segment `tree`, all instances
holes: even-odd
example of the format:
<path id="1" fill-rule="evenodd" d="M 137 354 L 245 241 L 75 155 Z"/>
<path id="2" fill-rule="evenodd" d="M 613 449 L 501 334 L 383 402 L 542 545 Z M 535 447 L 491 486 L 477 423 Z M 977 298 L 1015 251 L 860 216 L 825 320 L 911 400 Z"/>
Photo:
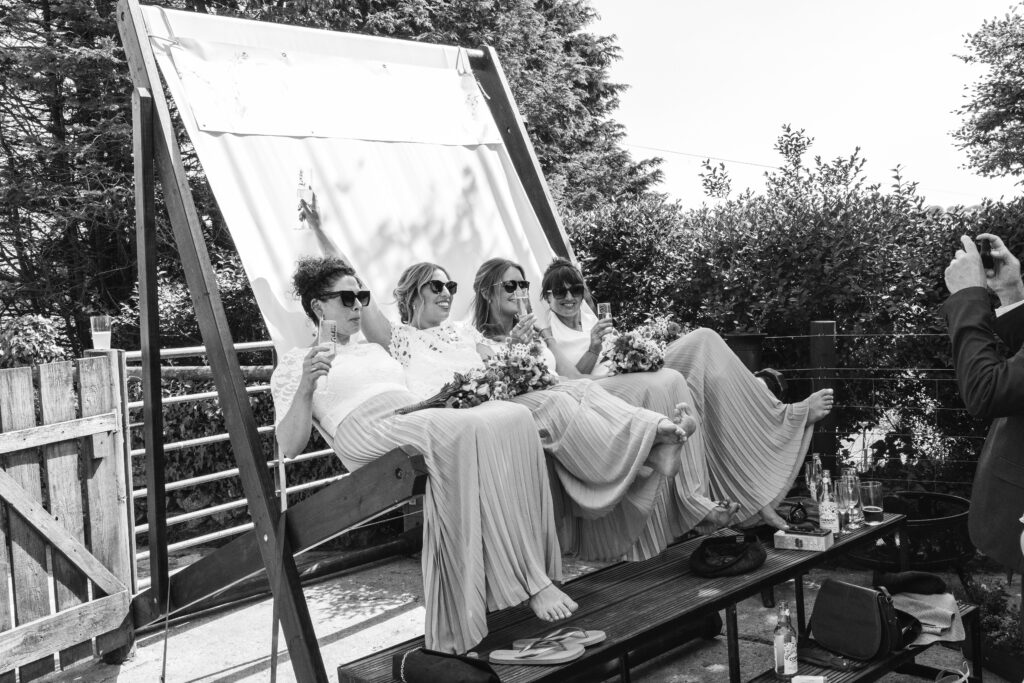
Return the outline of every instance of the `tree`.
<path id="1" fill-rule="evenodd" d="M 1024 5 L 1020 5 L 1002 18 L 985 21 L 978 31 L 967 36 L 965 42 L 968 53 L 960 57 L 964 62 L 988 67 L 987 73 L 969 88 L 968 102 L 957 111 L 964 119 L 963 126 L 952 134 L 959 146 L 967 152 L 969 165 L 985 176 L 1021 176 L 1024 172 L 1024 17 L 1017 10 Z"/>

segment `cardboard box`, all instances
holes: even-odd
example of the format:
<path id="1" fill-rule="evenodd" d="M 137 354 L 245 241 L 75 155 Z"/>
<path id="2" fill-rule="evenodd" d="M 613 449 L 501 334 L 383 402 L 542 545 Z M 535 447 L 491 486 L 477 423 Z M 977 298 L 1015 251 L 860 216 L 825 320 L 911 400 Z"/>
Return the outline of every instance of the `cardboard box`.
<path id="1" fill-rule="evenodd" d="M 774 535 L 774 547 L 778 549 L 821 551 L 826 550 L 834 544 L 833 533 L 829 530 L 818 529 L 813 531 L 779 530 Z"/>

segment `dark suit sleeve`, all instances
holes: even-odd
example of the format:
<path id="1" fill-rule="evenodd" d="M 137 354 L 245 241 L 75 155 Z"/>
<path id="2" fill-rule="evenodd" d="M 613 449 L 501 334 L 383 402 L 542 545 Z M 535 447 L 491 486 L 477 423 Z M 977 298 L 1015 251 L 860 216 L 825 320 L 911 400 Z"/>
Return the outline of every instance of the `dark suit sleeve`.
<path id="1" fill-rule="evenodd" d="M 994 328 L 996 332 L 1010 348 L 1011 353 L 1017 353 L 1024 344 L 1024 303 L 996 318 L 995 317 Z"/>
<path id="2" fill-rule="evenodd" d="M 970 413 L 978 417 L 991 418 L 1024 414 L 1024 349 L 1019 348 L 1021 339 L 1024 335 L 1024 316 L 1019 307 L 1000 317 L 999 324 L 1002 337 L 1017 348 L 1016 354 L 1007 360 L 999 353 L 995 337 L 996 319 L 985 289 L 974 287 L 959 291 L 948 298 L 943 307 L 953 348 L 954 362 L 962 399 Z"/>

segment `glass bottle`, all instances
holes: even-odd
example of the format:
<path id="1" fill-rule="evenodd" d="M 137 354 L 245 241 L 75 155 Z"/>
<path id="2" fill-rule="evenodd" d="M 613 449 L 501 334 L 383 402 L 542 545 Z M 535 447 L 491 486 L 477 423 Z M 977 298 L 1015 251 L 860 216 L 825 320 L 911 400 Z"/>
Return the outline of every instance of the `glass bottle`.
<path id="1" fill-rule="evenodd" d="M 830 474 L 827 470 L 822 474 L 821 489 L 821 495 L 819 503 L 819 524 L 822 529 L 831 530 L 836 537 L 841 533 L 839 512 L 835 494 L 835 490 L 832 483 Z"/>
<path id="2" fill-rule="evenodd" d="M 786 601 L 780 601 L 779 606 L 777 623 L 774 633 L 774 657 L 775 665 L 774 669 L 777 679 L 788 680 L 797 674 L 798 665 L 797 646 L 797 634 L 791 623 L 790 610 Z"/>

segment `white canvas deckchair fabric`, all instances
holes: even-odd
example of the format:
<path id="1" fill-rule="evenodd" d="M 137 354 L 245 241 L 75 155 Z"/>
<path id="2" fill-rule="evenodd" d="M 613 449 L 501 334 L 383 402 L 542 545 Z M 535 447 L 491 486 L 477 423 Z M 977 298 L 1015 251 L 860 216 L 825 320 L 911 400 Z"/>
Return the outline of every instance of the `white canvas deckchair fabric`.
<path id="1" fill-rule="evenodd" d="M 539 283 L 541 270 L 553 253 L 527 198 L 464 53 L 461 49 L 142 7 L 151 46 L 231 232 L 272 337 L 279 351 L 309 344 L 313 331 L 290 291 L 289 279 L 299 255 L 335 252 L 350 261 L 371 286 L 385 313 L 396 318 L 390 293 L 402 269 L 416 261 L 439 262 L 463 288 L 456 300 L 455 318 L 467 316 L 474 270 L 489 256 L 506 256 L 522 262 L 528 279 Z M 313 231 L 297 220 L 300 173 L 316 195 L 322 228 Z"/>

